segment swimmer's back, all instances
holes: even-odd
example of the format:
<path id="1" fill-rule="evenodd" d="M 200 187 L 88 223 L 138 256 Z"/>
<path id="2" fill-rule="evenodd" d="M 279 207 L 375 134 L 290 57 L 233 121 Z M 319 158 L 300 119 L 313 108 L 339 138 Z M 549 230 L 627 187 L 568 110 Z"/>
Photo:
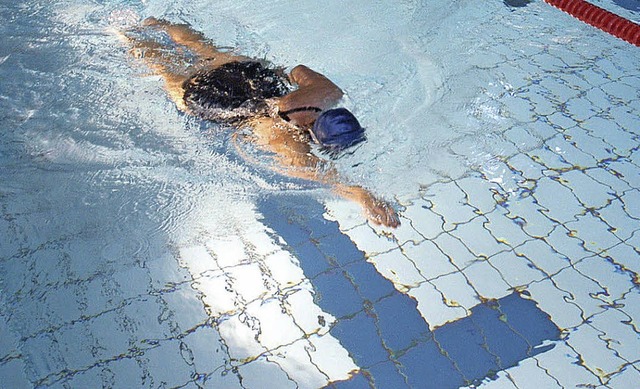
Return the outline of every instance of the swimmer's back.
<path id="1" fill-rule="evenodd" d="M 281 97 L 290 92 L 286 77 L 256 61 L 246 61 L 242 62 L 230 62 L 213 69 L 206 69 L 197 72 L 186 80 L 183 85 L 184 95 L 183 100 L 190 113 L 207 120 L 222 121 L 231 121 L 244 119 L 266 111 L 265 99 Z"/>

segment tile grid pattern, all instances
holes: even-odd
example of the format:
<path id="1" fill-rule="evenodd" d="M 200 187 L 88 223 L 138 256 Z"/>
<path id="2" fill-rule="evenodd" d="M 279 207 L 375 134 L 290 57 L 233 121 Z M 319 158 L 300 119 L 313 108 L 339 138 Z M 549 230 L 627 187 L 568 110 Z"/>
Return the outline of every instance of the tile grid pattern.
<path id="1" fill-rule="evenodd" d="M 565 339 L 550 350 L 501 373 L 485 386 L 525 388 L 530 381 L 568 388 L 577 384 L 638 387 L 638 268 L 639 192 L 638 177 L 639 79 L 615 66 L 616 50 L 602 57 L 567 59 L 567 54 L 543 49 L 518 59 L 514 77 L 513 59 L 505 58 L 494 71 L 505 75 L 502 90 L 487 90 L 488 100 L 519 121 L 502 135 L 503 147 L 514 151 L 455 180 L 446 180 L 427 187 L 420 197 L 405 201 L 403 227 L 393 233 L 365 225 L 347 226 L 340 209 L 352 212 L 351 204 L 328 204 L 331 212 L 380 272 L 395 283 L 397 289 L 414 297 L 425 320 L 433 329 L 467 316 L 475 305 L 486 299 L 504 297 L 514 288 L 528 294 L 565 332 Z M 34 199 L 32 208 L 8 209 L 4 200 L 0 222 L 2 247 L 17 254 L 2 260 L 2 267 L 10 263 L 14 272 L 2 288 L 16 293 L 2 298 L 6 306 L 17 306 L 30 299 L 41 299 L 38 311 L 2 312 L 0 324 L 25 323 L 23 328 L 2 328 L 8 336 L 0 344 L 0 376 L 22 379 L 25 387 L 103 384 L 116 387 L 139 381 L 140 386 L 201 386 L 252 387 L 252 383 L 239 377 L 269 377 L 283 386 L 304 386 L 305 378 L 293 376 L 300 366 L 287 366 L 285 360 L 268 360 L 266 354 L 283 352 L 316 374 L 312 386 L 345 373 L 313 357 L 321 342 L 311 345 L 311 336 L 331 344 L 330 350 L 342 350 L 323 330 L 335 320 L 312 304 L 311 288 L 301 276 L 295 260 L 262 230 L 248 242 L 233 236 L 158 254 L 152 262 L 113 263 L 113 258 L 136 258 L 136 248 L 102 247 L 102 239 L 88 240 L 77 232 L 87 250 L 65 246 L 68 236 L 30 248 L 19 243 L 46 233 L 24 229 L 52 216 Z M 288 324 L 285 338 L 267 336 L 272 322 Z M 105 268 L 90 270 L 80 253 L 100 258 Z M 93 340 L 91 349 L 71 349 L 77 336 Z M 313 311 L 297 314 L 295 302 Z M 283 263 L 290 264 L 288 272 L 277 274 Z M 69 279 L 63 284 L 50 284 L 52 279 Z M 130 284 L 130 280 L 147 280 L 147 284 Z M 34 357 L 46 349 L 47 359 Z M 163 368 L 169 360 L 172 371 Z"/>
<path id="2" fill-rule="evenodd" d="M 640 254 L 638 250 L 640 194 L 639 176 L 640 72 L 637 65 L 617 64 L 617 60 L 624 57 L 626 48 L 612 49 L 598 56 L 582 54 L 579 45 L 573 50 L 570 39 L 562 50 L 554 45 L 532 47 L 532 54 L 503 53 L 500 45 L 486 50 L 505 58 L 490 69 L 501 78 L 486 89 L 486 103 L 515 121 L 501 135 L 499 141 L 503 154 L 459 178 L 441 181 L 427 187 L 419 198 L 405 201 L 404 223 L 400 230 L 393 232 L 364 225 L 343 227 L 381 273 L 418 301 L 418 307 L 427 322 L 434 327 L 468 316 L 470 308 L 487 299 L 504 297 L 511 290 L 525 290 L 564 332 L 565 339 L 556 347 L 563 350 L 537 356 L 529 365 L 522 365 L 503 373 L 518 387 L 533 377 L 547 376 L 556 386 L 571 387 L 576 384 L 605 385 L 622 382 L 639 384 L 638 313 L 634 306 L 639 296 Z M 572 374 L 558 370 L 557 366 L 571 367 Z M 344 218 L 337 209 L 333 213 L 339 221 Z M 526 370 L 531 371 L 518 380 L 519 373 Z M 389 245 L 380 245 L 386 237 Z"/>

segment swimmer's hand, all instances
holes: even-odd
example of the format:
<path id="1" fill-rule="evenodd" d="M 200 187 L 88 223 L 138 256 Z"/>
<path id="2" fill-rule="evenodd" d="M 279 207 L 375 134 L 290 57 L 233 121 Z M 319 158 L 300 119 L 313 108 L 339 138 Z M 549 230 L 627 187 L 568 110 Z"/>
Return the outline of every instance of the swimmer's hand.
<path id="1" fill-rule="evenodd" d="M 388 203 L 377 198 L 368 191 L 361 187 L 357 186 L 344 186 L 342 187 L 337 187 L 336 191 L 343 196 L 359 203 L 364 209 L 369 221 L 377 225 L 382 225 L 388 227 L 397 228 L 400 224 L 400 220 L 394 208 Z"/>
<path id="2" fill-rule="evenodd" d="M 375 224 L 395 228 L 399 226 L 400 224 L 399 218 L 394 208 L 388 203 L 382 200 L 376 198 L 371 195 L 362 202 L 362 204 L 366 211 L 369 220 Z"/>

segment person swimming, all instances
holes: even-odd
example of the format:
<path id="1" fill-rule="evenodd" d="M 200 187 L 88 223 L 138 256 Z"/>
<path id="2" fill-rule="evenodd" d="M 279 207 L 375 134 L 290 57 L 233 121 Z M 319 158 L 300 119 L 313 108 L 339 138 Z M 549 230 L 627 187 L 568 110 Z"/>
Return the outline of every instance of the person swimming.
<path id="1" fill-rule="evenodd" d="M 314 142 L 331 157 L 365 140 L 365 131 L 352 113 L 345 108 L 334 108 L 343 96 L 343 91 L 328 78 L 303 65 L 296 65 L 287 76 L 282 69 L 273 68 L 267 62 L 253 59 L 216 48 L 200 33 L 185 24 L 174 24 L 161 19 L 147 18 L 141 27 L 166 33 L 179 48 L 172 50 L 171 45 L 160 40 L 146 38 L 139 28 L 121 32 L 120 36 L 131 45 L 131 54 L 144 60 L 155 73 L 163 77 L 168 94 L 181 111 L 205 119 L 251 129 L 251 138 L 258 146 L 275 154 L 276 164 L 271 168 L 286 175 L 330 185 L 338 195 L 361 204 L 371 222 L 397 228 L 400 223 L 396 212 L 392 206 L 360 186 L 344 184 L 331 161 L 312 154 L 310 144 Z"/>

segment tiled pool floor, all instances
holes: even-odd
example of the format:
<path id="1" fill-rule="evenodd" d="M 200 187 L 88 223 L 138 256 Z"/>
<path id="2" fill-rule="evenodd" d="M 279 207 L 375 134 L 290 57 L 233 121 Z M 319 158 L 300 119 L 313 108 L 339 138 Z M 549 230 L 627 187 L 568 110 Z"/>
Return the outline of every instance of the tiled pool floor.
<path id="1" fill-rule="evenodd" d="M 145 212 L 146 204 L 130 201 L 138 195 L 133 186 L 112 195 L 92 194 L 90 185 L 65 186 L 43 198 L 38 188 L 69 178 L 65 168 L 48 172 L 30 186 L 5 180 L 21 163 L 7 162 L 1 152 L 0 191 L 0 386 L 10 388 L 202 388 L 455 388 L 460 387 L 527 388 L 640 388 L 640 50 L 563 15 L 566 29 L 544 22 L 560 11 L 535 1 L 539 26 L 529 27 L 517 10 L 506 16 L 488 15 L 483 25 L 501 24 L 513 27 L 476 40 L 474 71 L 492 75 L 481 96 L 471 103 L 479 120 L 491 115 L 502 130 L 476 150 L 492 155 L 481 163 L 464 164 L 467 138 L 462 136 L 448 150 L 460 167 L 445 175 L 427 161 L 436 178 L 414 193 L 397 197 L 402 225 L 395 231 L 367 224 L 356 205 L 315 192 L 269 192 L 245 207 L 254 221 L 241 230 L 221 232 L 202 218 L 185 219 L 199 233 L 186 239 L 161 235 Z M 51 198 L 82 198 L 63 208 L 68 224 L 57 220 L 60 210 Z M 83 215 L 105 200 L 123 212 Z M 473 39 L 465 33 L 440 39 L 444 51 L 448 40 Z M 514 40 L 530 39 L 522 50 L 511 50 Z M 19 128 L 23 123 L 7 112 L 7 124 Z M 216 197 L 214 185 L 201 198 Z M 600 3 L 615 11 L 617 1 Z M 104 233 L 103 224 L 117 227 Z"/>

